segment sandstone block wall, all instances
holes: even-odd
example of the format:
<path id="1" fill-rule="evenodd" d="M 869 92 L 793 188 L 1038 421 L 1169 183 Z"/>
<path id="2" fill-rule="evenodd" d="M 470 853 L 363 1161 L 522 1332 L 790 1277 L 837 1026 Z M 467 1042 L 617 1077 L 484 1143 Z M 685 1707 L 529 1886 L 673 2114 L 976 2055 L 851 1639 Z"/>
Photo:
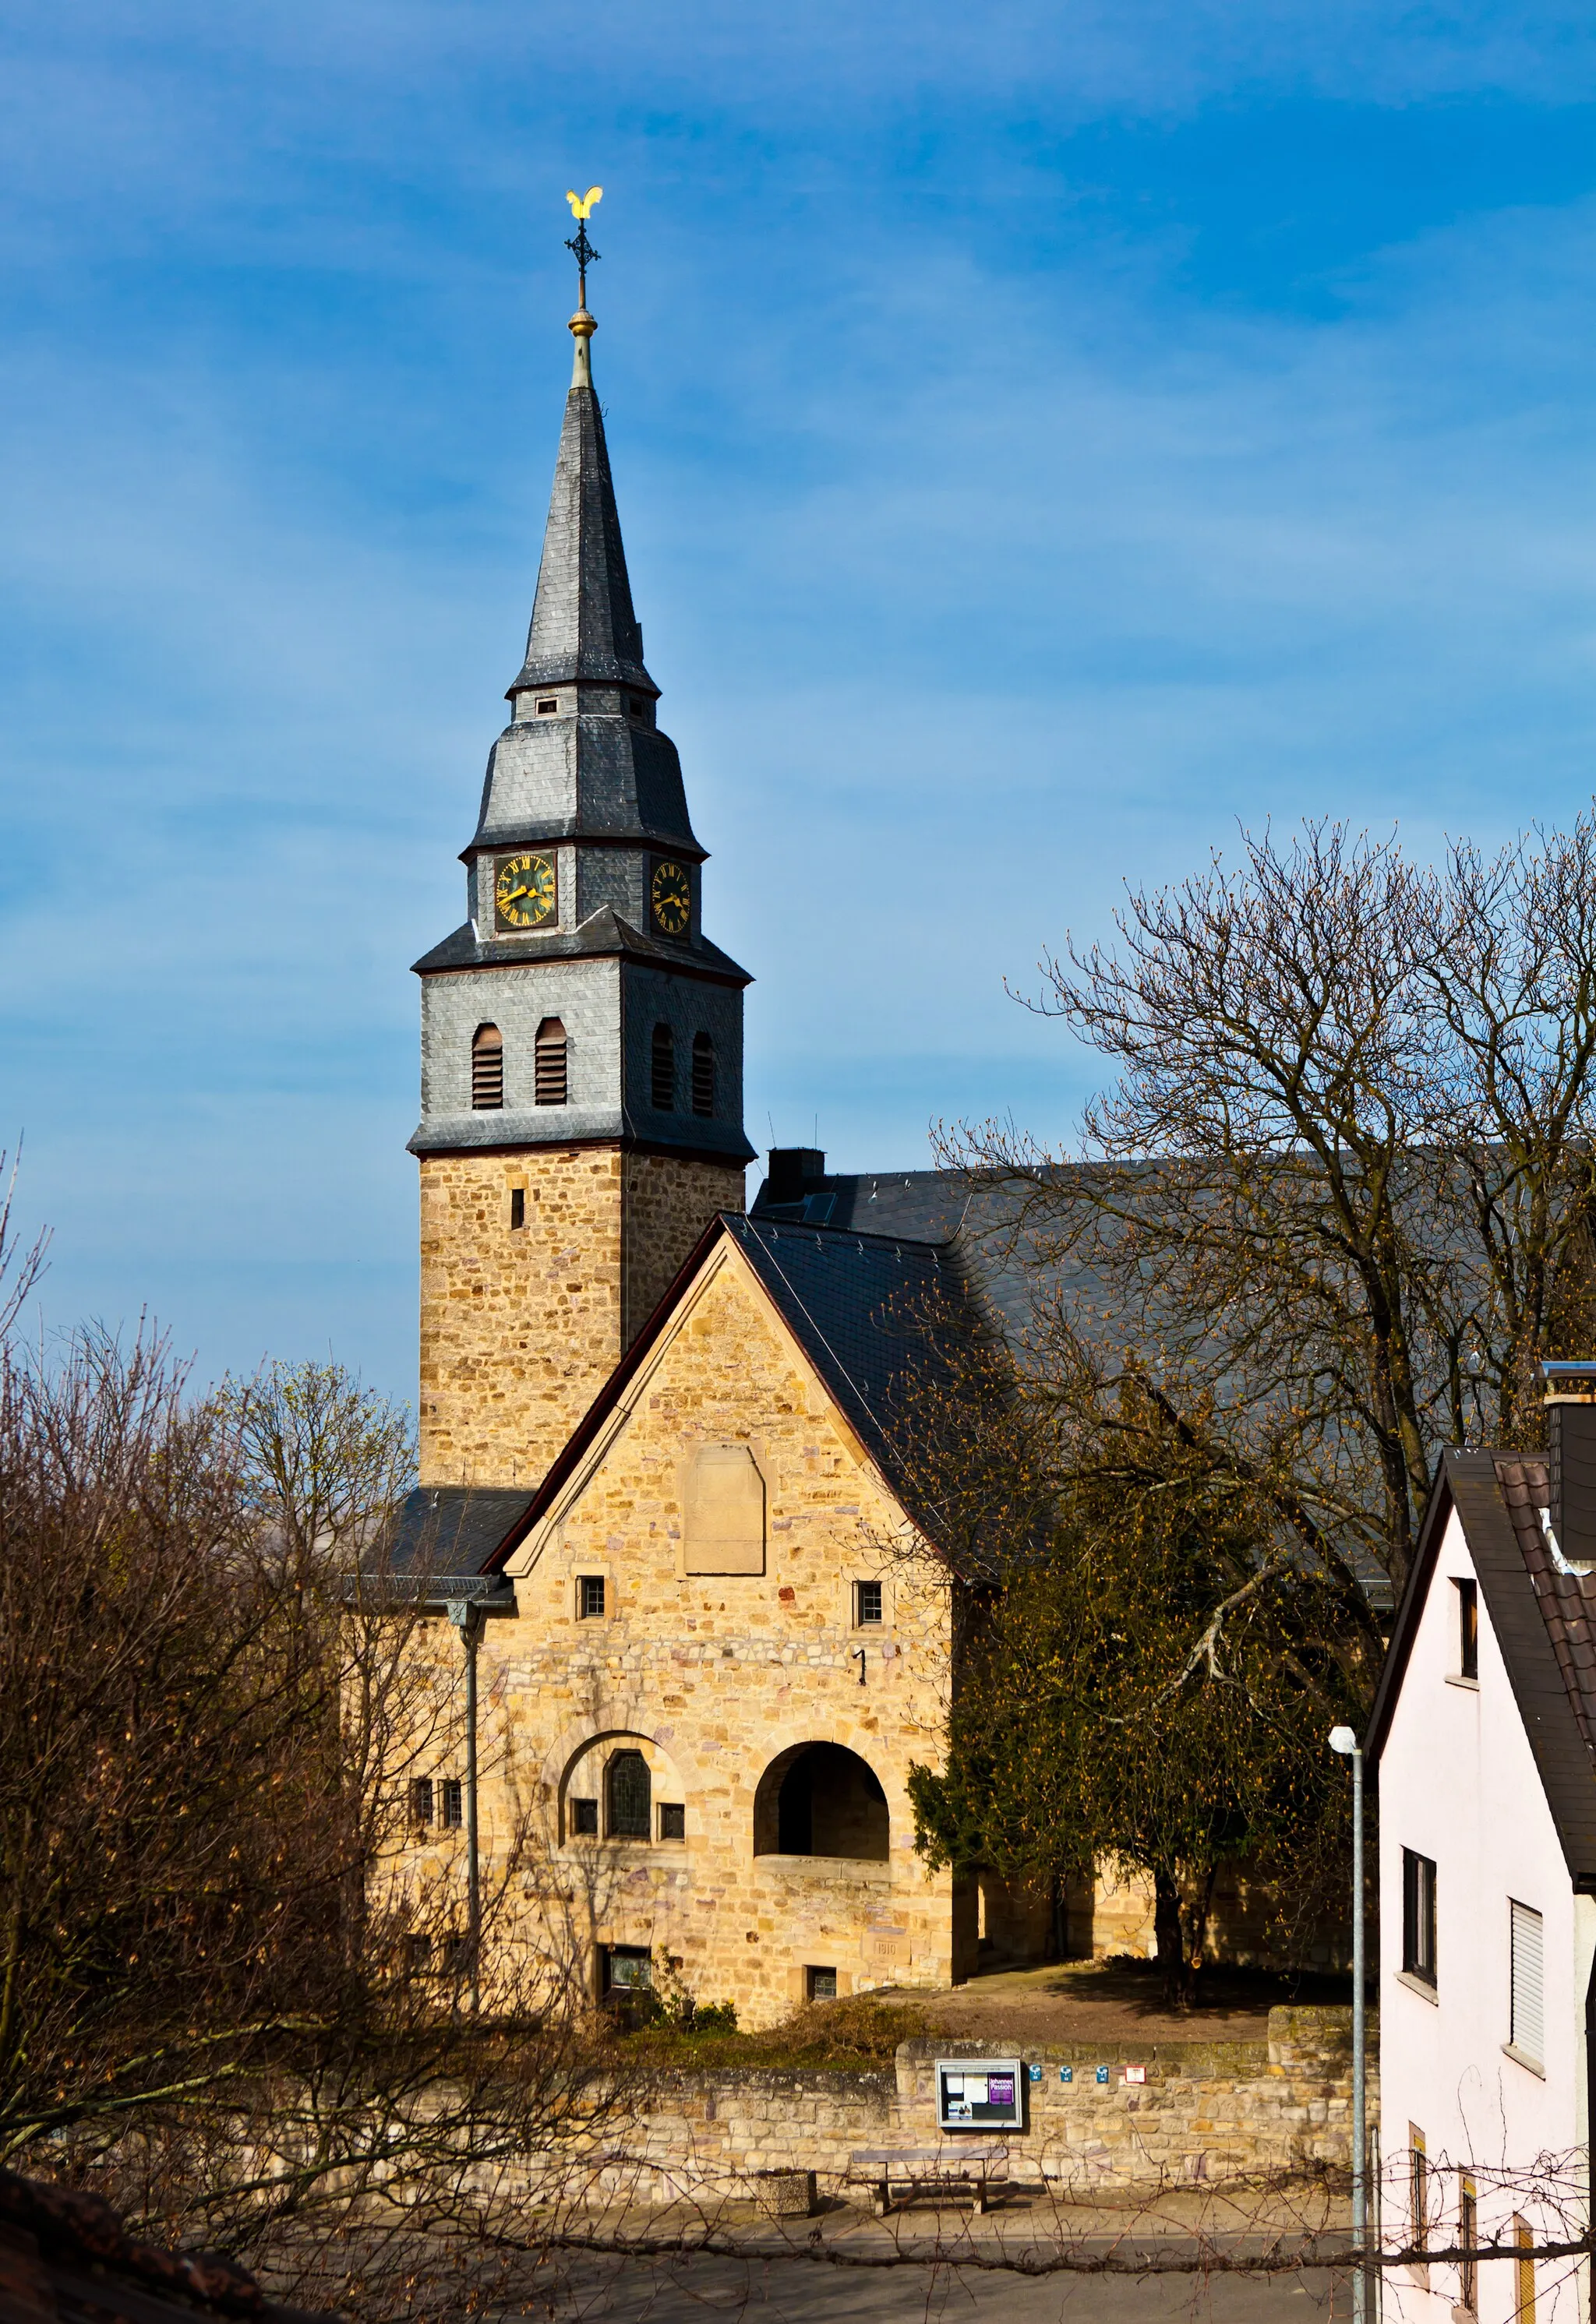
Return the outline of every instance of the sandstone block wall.
<path id="1" fill-rule="evenodd" d="M 540 1481 L 716 1210 L 743 1208 L 742 1170 L 697 1159 L 629 1154 L 614 1145 L 428 1154 L 421 1157 L 420 1473 L 423 1484 L 534 1485 Z M 512 1227 L 512 1201 L 517 1190 L 524 1196 L 524 1224 Z"/>
<path id="2" fill-rule="evenodd" d="M 613 2190 L 659 2201 L 748 2193 L 747 2181 L 757 2172 L 814 2169 L 832 2192 L 840 2188 L 854 2152 L 877 2146 L 904 2150 L 937 2144 L 932 2076 L 937 2058 L 1018 2054 L 1041 2079 L 1028 2084 L 1028 2127 L 1002 2135 L 1011 2177 L 1083 2197 L 1108 2189 L 1200 2182 L 1320 2164 L 1346 2167 L 1351 2153 L 1351 2010 L 1278 2008 L 1269 2014 L 1267 2039 L 1230 2043 L 1026 2044 L 918 2040 L 899 2045 L 894 2074 L 770 2070 L 674 2075 L 658 2092 L 608 2182 Z M 1378 2115 L 1377 2040 L 1370 2034 L 1370 2120 Z M 1126 2081 L 1127 2065 L 1146 2067 L 1146 2083 Z"/>

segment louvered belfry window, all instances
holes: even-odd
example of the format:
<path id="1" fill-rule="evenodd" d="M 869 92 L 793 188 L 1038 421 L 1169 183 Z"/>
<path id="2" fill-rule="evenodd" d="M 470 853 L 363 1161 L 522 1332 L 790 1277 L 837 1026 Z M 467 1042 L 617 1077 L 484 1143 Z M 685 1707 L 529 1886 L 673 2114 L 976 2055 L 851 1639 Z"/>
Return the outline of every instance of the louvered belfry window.
<path id="1" fill-rule="evenodd" d="M 1515 2051 L 1537 2065 L 1544 2062 L 1543 1918 L 1540 1913 L 1518 1902 L 1510 1901 L 1510 1954 L 1511 1958 L 1510 2042 Z"/>
<path id="2" fill-rule="evenodd" d="M 501 1110 L 503 1104 L 503 1044 L 500 1029 L 490 1023 L 478 1027 L 472 1044 L 471 1100 L 473 1110 Z"/>
<path id="3" fill-rule="evenodd" d="M 692 1109 L 695 1115 L 706 1118 L 714 1115 L 715 1093 L 715 1065 L 713 1041 L 708 1034 L 701 1031 L 694 1037 L 692 1058 Z"/>
<path id="4" fill-rule="evenodd" d="M 567 1039 L 562 1021 L 555 1017 L 544 1019 L 538 1028 L 535 1043 L 535 1102 L 538 1106 L 564 1106 L 567 1102 Z"/>
<path id="5" fill-rule="evenodd" d="M 657 1023 L 653 1028 L 651 1047 L 651 1103 L 656 1111 L 671 1112 L 675 1108 L 675 1043 L 672 1029 L 667 1023 Z"/>

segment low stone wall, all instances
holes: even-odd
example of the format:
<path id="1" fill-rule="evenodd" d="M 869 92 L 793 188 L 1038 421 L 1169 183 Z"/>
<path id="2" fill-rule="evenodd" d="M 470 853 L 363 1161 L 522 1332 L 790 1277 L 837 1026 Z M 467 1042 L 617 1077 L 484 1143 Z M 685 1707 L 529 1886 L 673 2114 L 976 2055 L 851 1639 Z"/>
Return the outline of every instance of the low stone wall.
<path id="1" fill-rule="evenodd" d="M 743 2070 L 673 2077 L 658 2091 L 626 2163 L 605 2176 L 611 2192 L 661 2201 L 746 2196 L 754 2173 L 811 2169 L 835 2191 L 859 2148 L 924 2146 L 937 2142 L 932 2083 L 937 2058 L 1016 2054 L 1040 2077 L 1028 2081 L 1028 2127 L 1004 2135 L 1012 2176 L 1083 2194 L 1105 2188 L 1200 2181 L 1322 2164 L 1346 2167 L 1351 2154 L 1351 2009 L 1275 2008 L 1263 2041 L 1026 2045 L 929 2038 L 900 2044 L 894 2071 Z M 1376 2119 L 1378 2084 L 1370 2074 L 1370 2119 Z M 1146 2081 L 1126 2080 L 1130 2065 L 1145 2068 Z"/>

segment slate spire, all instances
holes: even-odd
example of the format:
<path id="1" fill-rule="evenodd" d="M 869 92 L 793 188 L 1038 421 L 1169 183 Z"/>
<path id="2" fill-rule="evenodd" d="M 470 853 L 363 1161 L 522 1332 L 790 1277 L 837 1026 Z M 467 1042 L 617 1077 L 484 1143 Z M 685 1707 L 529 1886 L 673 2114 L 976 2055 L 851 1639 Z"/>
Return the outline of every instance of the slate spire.
<path id="1" fill-rule="evenodd" d="M 573 376 L 567 396 L 525 661 L 507 694 L 578 681 L 620 684 L 659 694 L 644 666 L 641 632 L 632 602 L 600 407 L 591 381 L 590 341 L 596 326 L 584 298 L 569 325 L 576 340 Z"/>

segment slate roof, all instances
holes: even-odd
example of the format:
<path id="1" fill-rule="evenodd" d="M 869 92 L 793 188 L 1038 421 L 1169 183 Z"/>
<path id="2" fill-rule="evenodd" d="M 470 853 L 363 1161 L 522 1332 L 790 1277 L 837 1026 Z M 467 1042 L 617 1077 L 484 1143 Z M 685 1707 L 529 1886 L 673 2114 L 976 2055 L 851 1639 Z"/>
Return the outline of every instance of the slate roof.
<path id="1" fill-rule="evenodd" d="M 672 974 L 702 977 L 717 982 L 745 987 L 753 981 L 751 975 L 711 941 L 701 936 L 690 947 L 664 943 L 638 929 L 608 905 L 591 914 L 573 930 L 541 936 L 494 937 L 489 944 L 480 940 L 473 924 L 467 921 L 413 964 L 415 973 L 422 974 L 487 965 L 501 966 L 566 957 L 620 956 L 670 969 Z"/>
<path id="2" fill-rule="evenodd" d="M 1537 1516 L 1548 1499 L 1546 1462 L 1536 1455 L 1483 1452 L 1446 1453 L 1440 1463 L 1371 1711 L 1366 1749 L 1377 1763 L 1386 1743 L 1450 1516 L 1455 1509 L 1575 1890 L 1596 1895 L 1596 1655 L 1591 1623 L 1596 1612 L 1596 1578 L 1557 1572 Z"/>
<path id="3" fill-rule="evenodd" d="M 399 1577 L 422 1573 L 432 1590 L 439 1589 L 445 1578 L 480 1576 L 534 1499 L 533 1489 L 453 1487 L 416 1487 L 401 1502 L 394 1532 L 387 1546 L 386 1571 Z"/>
<path id="4" fill-rule="evenodd" d="M 658 693 L 643 663 L 642 634 L 632 603 L 600 406 L 592 385 L 574 383 L 567 394 L 538 586 L 523 667 L 509 691 L 579 679 L 615 681 Z"/>

